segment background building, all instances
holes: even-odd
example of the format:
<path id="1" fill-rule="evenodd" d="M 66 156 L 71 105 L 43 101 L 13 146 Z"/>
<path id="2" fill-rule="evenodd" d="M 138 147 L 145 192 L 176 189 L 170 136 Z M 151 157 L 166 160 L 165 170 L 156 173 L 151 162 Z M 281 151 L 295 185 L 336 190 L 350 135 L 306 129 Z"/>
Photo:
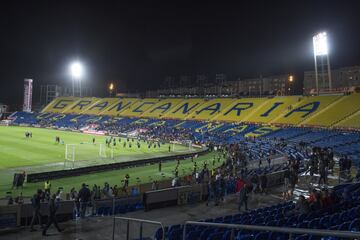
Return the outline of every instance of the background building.
<path id="1" fill-rule="evenodd" d="M 188 95 L 195 96 L 209 96 L 213 97 L 218 96 L 231 96 L 235 97 L 240 96 L 256 96 L 279 95 L 291 95 L 293 92 L 293 85 L 295 78 L 293 75 L 287 74 L 267 76 L 266 77 L 260 76 L 256 78 L 243 79 L 239 79 L 231 81 L 225 73 L 218 73 L 211 77 L 204 74 L 198 74 L 193 78 L 187 75 L 179 78 L 167 76 L 164 81 L 163 88 L 157 90 L 147 91 L 146 96 L 150 97 L 165 96 L 184 96 Z M 195 84 L 190 80 L 194 79 Z"/>
<path id="2" fill-rule="evenodd" d="M 336 69 L 332 69 L 331 73 L 332 85 L 332 91 L 337 92 L 350 92 L 355 91 L 356 87 L 360 87 L 360 65 L 355 66 L 345 67 Z M 316 86 L 315 71 L 304 71 L 304 94 L 311 94 L 316 93 Z M 324 93 L 328 91 L 328 83 L 325 81 L 323 81 L 320 76 L 319 81 L 319 92 Z"/>
<path id="3" fill-rule="evenodd" d="M 65 87 L 53 84 L 50 84 L 46 85 L 41 85 L 40 90 L 40 106 L 38 107 L 42 107 L 48 104 L 54 99 L 60 96 L 72 96 L 72 88 L 70 87 Z M 82 94 L 81 93 L 82 97 L 88 97 L 92 96 L 92 88 L 90 87 L 85 87 L 83 86 L 81 90 Z M 80 92 L 78 88 L 75 88 L 75 96 L 80 96 Z"/>

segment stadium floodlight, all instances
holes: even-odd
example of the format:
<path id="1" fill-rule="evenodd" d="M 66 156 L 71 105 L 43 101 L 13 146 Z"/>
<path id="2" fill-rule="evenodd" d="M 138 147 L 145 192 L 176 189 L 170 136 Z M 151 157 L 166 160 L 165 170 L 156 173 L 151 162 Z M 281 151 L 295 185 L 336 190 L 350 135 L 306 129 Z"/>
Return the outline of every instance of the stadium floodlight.
<path id="1" fill-rule="evenodd" d="M 79 62 L 73 62 L 70 66 L 70 68 L 71 74 L 74 79 L 79 80 L 83 75 L 83 67 L 81 63 Z"/>
<path id="2" fill-rule="evenodd" d="M 79 84 L 79 94 L 81 98 L 81 78 L 83 77 L 84 71 L 83 65 L 80 62 L 76 61 L 70 64 L 70 71 L 72 79 L 73 95 L 74 97 L 75 93 L 75 80 L 77 80 Z"/>
<path id="3" fill-rule="evenodd" d="M 329 91 L 333 90 L 332 89 L 331 73 L 329 55 L 328 36 L 326 32 L 321 32 L 313 36 L 313 48 L 314 56 L 315 68 L 315 72 L 316 90 L 318 95 L 319 93 L 319 80 L 318 63 L 317 58 L 321 59 L 320 63 L 321 67 L 320 75 L 322 79 L 322 87 L 326 86 L 325 85 L 325 74 L 324 67 L 325 63 L 324 58 L 326 61 L 327 68 L 327 72 L 329 87 Z"/>
<path id="4" fill-rule="evenodd" d="M 321 32 L 314 36 L 313 37 L 313 43 L 314 51 L 314 55 L 317 56 L 327 55 L 328 53 L 328 46 L 327 33 L 325 32 Z"/>

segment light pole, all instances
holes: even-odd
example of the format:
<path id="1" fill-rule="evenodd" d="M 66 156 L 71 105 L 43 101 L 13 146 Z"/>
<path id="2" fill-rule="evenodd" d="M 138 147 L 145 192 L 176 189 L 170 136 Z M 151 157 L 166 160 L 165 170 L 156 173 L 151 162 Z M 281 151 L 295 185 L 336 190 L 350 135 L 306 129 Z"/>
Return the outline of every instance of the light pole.
<path id="1" fill-rule="evenodd" d="M 293 88 L 292 84 L 294 80 L 294 76 L 293 75 L 289 75 L 288 80 L 289 84 L 288 91 L 288 95 L 291 95 L 292 91 L 292 86 Z"/>
<path id="2" fill-rule="evenodd" d="M 112 95 L 114 88 L 114 84 L 112 83 L 110 83 L 109 88 L 109 96 L 112 97 Z"/>
<path id="3" fill-rule="evenodd" d="M 329 56 L 328 45 L 328 41 L 327 34 L 326 32 L 322 32 L 313 36 L 313 45 L 314 55 L 315 71 L 316 91 L 318 96 L 319 94 L 319 83 L 318 62 L 318 58 L 320 58 L 321 68 L 321 73 L 323 81 L 323 89 L 325 86 L 324 84 L 325 80 L 325 76 L 324 78 L 325 73 L 324 68 L 324 58 L 326 58 L 328 81 L 329 91 L 333 90 L 332 89 L 332 86 L 331 73 Z"/>
<path id="4" fill-rule="evenodd" d="M 70 71 L 72 79 L 72 95 L 75 96 L 75 81 L 76 79 L 79 83 L 79 96 L 82 97 L 81 84 L 81 79 L 83 75 L 83 67 L 81 63 L 77 61 L 75 62 L 73 62 L 70 66 Z"/>

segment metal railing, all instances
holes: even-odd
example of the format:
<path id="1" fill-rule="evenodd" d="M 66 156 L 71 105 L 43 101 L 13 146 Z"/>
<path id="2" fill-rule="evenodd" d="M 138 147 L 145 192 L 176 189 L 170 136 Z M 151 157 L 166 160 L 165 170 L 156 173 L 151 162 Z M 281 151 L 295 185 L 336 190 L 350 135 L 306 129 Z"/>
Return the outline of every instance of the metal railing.
<path id="1" fill-rule="evenodd" d="M 115 217 L 114 215 L 113 220 L 113 228 L 112 239 L 115 240 L 115 233 L 116 219 L 120 219 L 121 220 L 126 221 L 126 240 L 129 240 L 130 222 L 136 222 L 140 223 L 139 235 L 139 239 L 143 239 L 143 224 L 158 225 L 161 227 L 162 231 L 162 240 L 165 240 L 165 230 L 163 225 L 161 222 L 148 220 L 132 218 L 122 217 Z"/>
<path id="2" fill-rule="evenodd" d="M 186 240 L 186 229 L 187 225 L 194 225 L 201 226 L 216 227 L 227 228 L 231 229 L 231 233 L 230 240 L 235 239 L 234 233 L 236 229 L 256 231 L 271 232 L 277 232 L 282 233 L 289 234 L 289 239 L 292 239 L 293 234 L 299 234 L 304 235 L 302 234 L 321 236 L 330 236 L 350 239 L 353 238 L 360 238 L 360 232 L 343 231 L 339 231 L 319 229 L 294 228 L 284 227 L 261 226 L 255 225 L 244 225 L 217 223 L 204 222 L 186 221 L 184 225 L 183 232 L 183 240 Z"/>

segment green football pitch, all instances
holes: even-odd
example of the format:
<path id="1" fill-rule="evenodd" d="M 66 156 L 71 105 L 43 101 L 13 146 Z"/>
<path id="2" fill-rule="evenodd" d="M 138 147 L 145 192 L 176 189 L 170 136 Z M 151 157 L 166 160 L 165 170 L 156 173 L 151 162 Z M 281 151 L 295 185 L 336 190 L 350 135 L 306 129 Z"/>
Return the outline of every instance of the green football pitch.
<path id="1" fill-rule="evenodd" d="M 43 187 L 43 183 L 26 183 L 23 189 L 11 190 L 13 174 L 24 171 L 28 173 L 58 170 L 71 167 L 79 167 L 135 160 L 149 158 L 181 154 L 196 151 L 185 146 L 170 144 L 162 144 L 161 147 L 155 147 L 148 148 L 148 143 L 141 141 L 140 149 L 137 146 L 136 141 L 132 143 L 132 147 L 127 146 L 124 148 L 123 144 L 126 139 L 117 140 L 116 146 L 109 148 L 105 146 L 105 136 L 95 136 L 95 144 L 92 143 L 93 136 L 75 132 L 37 128 L 0 126 L 0 197 L 4 197 L 10 190 L 14 196 L 22 192 L 26 196 L 32 195 L 35 190 Z M 157 165 L 149 165 L 138 167 L 97 173 L 74 177 L 70 177 L 54 180 L 52 182 L 52 188 L 63 187 L 66 193 L 73 187 L 79 188 L 83 181 L 90 185 L 95 184 L 101 185 L 105 182 L 115 185 L 121 185 L 121 181 L 127 173 L 130 175 L 130 185 L 150 182 L 154 180 L 164 180 L 172 178 L 176 164 L 175 160 L 163 163 L 163 171 L 159 174 Z M 180 175 L 190 174 L 193 168 L 193 163 L 190 159 L 181 161 L 179 172 Z M 214 154 L 207 154 L 197 158 L 196 161 L 199 167 L 205 161 L 209 162 L 214 158 Z M 76 161 L 65 161 L 66 144 L 71 144 L 72 148 L 68 146 L 68 152 L 72 152 L 73 147 L 75 150 L 73 156 Z M 54 141 L 57 135 L 64 142 L 59 144 Z M 32 138 L 25 138 L 25 132 L 32 132 Z M 214 167 L 220 164 L 217 160 Z"/>

